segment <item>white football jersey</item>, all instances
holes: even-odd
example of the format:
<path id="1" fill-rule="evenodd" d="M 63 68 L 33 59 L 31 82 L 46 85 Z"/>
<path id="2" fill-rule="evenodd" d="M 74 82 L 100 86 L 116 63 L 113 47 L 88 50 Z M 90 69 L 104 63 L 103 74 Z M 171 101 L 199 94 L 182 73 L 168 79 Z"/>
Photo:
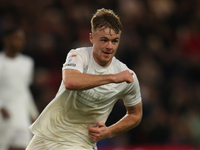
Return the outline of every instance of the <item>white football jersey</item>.
<path id="1" fill-rule="evenodd" d="M 63 81 L 60 86 L 60 87 L 56 96 L 43 111 L 40 116 L 36 121 L 30 128 L 34 134 L 61 143 L 68 145 L 68 146 L 79 145 L 89 149 L 96 148 L 96 144 L 88 135 L 88 131 L 87 126 L 92 125 L 97 122 L 106 122 L 107 119 L 116 101 L 122 98 L 124 102 L 125 106 L 133 106 L 139 103 L 141 99 L 140 89 L 137 77 L 136 77 L 135 72 L 133 76 L 134 82 L 130 83 L 123 82 L 118 84 L 112 83 L 103 85 L 87 90 L 76 91 L 66 90 Z M 115 74 L 128 69 L 126 65 L 122 63 L 114 57 L 113 58 L 111 64 L 107 67 L 103 67 L 96 63 L 93 57 L 93 47 L 84 47 L 69 51 L 65 64 L 62 69 L 74 69 L 78 70 L 82 73 L 98 75 Z M 132 73 L 134 71 L 129 69 Z"/>
<path id="2" fill-rule="evenodd" d="M 36 118 L 37 117 L 39 113 L 34 102 L 32 95 L 30 91 L 30 85 L 32 81 L 33 75 L 33 70 L 34 64 L 32 58 L 29 57 L 21 54 L 19 54 L 14 58 L 10 58 L 6 56 L 4 52 L 1 52 L 0 55 L 0 107 L 5 107 L 8 111 L 10 115 L 10 116 L 9 120 L 5 121 L 0 116 L 0 120 L 1 124 L 5 123 L 10 125 L 14 127 L 21 127 L 26 128 L 31 124 L 30 120 L 30 116 L 34 118 Z"/>

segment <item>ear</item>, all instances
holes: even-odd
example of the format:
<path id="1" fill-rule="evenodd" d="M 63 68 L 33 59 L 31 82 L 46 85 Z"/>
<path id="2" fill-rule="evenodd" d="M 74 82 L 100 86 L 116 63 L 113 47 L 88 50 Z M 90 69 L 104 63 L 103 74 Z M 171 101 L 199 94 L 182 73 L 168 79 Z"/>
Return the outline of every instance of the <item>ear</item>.
<path id="1" fill-rule="evenodd" d="M 89 33 L 89 38 L 91 43 L 93 44 L 93 37 L 92 33 Z"/>

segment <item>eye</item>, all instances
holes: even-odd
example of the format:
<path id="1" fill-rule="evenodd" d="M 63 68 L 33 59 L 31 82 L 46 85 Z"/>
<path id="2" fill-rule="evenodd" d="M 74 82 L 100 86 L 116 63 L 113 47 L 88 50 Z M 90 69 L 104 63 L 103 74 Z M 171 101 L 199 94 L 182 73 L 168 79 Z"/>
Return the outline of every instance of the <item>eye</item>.
<path id="1" fill-rule="evenodd" d="M 103 42 L 107 42 L 109 40 L 104 39 L 100 40 Z"/>
<path id="2" fill-rule="evenodd" d="M 112 43 L 116 44 L 117 42 L 118 44 L 118 40 L 113 40 Z"/>

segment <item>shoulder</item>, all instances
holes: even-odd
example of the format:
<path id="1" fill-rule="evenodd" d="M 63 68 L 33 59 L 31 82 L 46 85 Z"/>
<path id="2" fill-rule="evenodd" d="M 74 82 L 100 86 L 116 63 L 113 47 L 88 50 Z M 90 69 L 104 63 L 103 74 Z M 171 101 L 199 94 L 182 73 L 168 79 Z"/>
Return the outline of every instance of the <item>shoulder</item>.
<path id="1" fill-rule="evenodd" d="M 65 63 L 63 65 L 63 69 L 67 68 L 71 68 L 68 66 L 77 66 L 75 67 L 80 69 L 78 70 L 82 72 L 86 67 L 87 69 L 87 67 L 92 55 L 92 49 L 93 51 L 92 47 L 80 47 L 82 48 L 72 49 L 71 49 L 67 55 Z"/>
<path id="2" fill-rule="evenodd" d="M 132 70 L 128 68 L 127 65 L 122 62 L 115 57 L 113 57 L 112 66 L 118 70 L 120 72 L 126 70 L 130 70 L 130 71 Z"/>
<path id="3" fill-rule="evenodd" d="M 118 69 L 118 73 L 119 72 L 126 70 L 130 70 L 128 71 L 133 72 L 133 78 L 137 80 L 137 76 L 135 72 L 131 69 L 124 63 L 119 60 L 115 57 L 113 57 L 113 62 L 111 63 L 115 66 L 114 67 Z"/>
<path id="4" fill-rule="evenodd" d="M 92 47 L 83 47 L 79 48 L 70 50 L 67 56 L 67 60 L 68 59 L 72 57 L 76 57 L 84 61 L 86 61 L 90 59 L 92 55 L 92 51 L 93 51 Z"/>
<path id="5" fill-rule="evenodd" d="M 78 48 L 70 50 L 69 54 L 70 53 L 74 53 L 86 56 L 88 55 L 89 56 L 92 50 L 92 47 L 80 47 L 82 48 Z"/>
<path id="6" fill-rule="evenodd" d="M 23 54 L 20 53 L 18 56 L 18 58 L 22 61 L 26 63 L 33 64 L 34 64 L 34 62 L 33 58 L 27 55 Z"/>
<path id="7" fill-rule="evenodd" d="M 2 61 L 3 63 L 3 52 L 0 52 L 0 70 L 3 65 Z"/>
<path id="8" fill-rule="evenodd" d="M 0 53 L 0 58 L 1 60 L 4 56 L 4 52 L 2 50 Z"/>

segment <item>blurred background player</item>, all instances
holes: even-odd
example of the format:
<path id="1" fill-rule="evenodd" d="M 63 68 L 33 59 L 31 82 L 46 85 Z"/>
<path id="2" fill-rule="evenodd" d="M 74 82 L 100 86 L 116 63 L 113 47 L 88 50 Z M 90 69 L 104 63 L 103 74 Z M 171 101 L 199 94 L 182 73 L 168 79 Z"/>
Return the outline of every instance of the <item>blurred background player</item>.
<path id="1" fill-rule="evenodd" d="M 4 49 L 0 54 L 0 150 L 8 150 L 10 147 L 13 150 L 24 150 L 31 138 L 31 133 L 28 129 L 28 127 L 31 123 L 32 120 L 35 120 L 39 113 L 35 104 L 32 97 L 29 87 L 32 81 L 33 77 L 33 71 L 34 63 L 31 58 L 20 53 L 23 50 L 25 42 L 25 33 L 21 28 L 14 27 L 4 31 L 2 36 Z"/>

